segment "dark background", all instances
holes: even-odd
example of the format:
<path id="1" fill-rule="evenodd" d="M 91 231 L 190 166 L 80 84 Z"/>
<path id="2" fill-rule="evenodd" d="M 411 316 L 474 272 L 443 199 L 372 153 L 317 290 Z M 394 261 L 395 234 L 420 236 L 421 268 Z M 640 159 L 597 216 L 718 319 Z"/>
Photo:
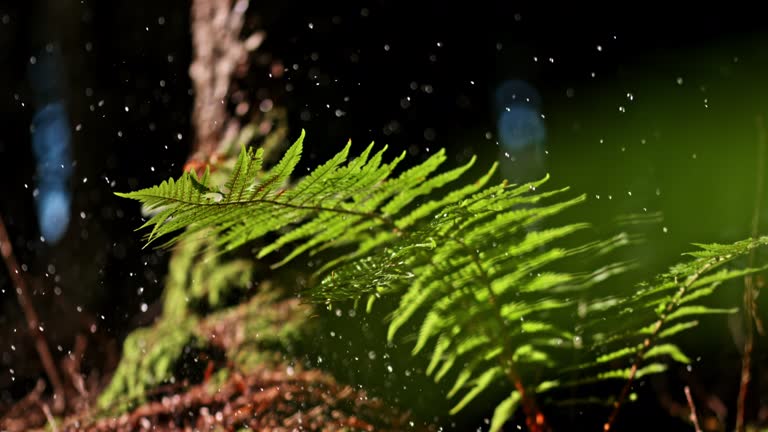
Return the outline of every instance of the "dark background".
<path id="1" fill-rule="evenodd" d="M 734 6 L 702 6 L 681 11 L 651 6 L 588 10 L 554 3 L 533 8 L 511 2 L 416 2 L 370 1 L 357 4 L 285 1 L 254 3 L 252 24 L 268 32 L 262 49 L 287 68 L 282 78 L 253 77 L 255 86 L 279 87 L 290 118 L 291 138 L 306 128 L 310 150 L 303 163 L 310 168 L 338 150 L 350 137 L 358 148 L 373 140 L 396 151 L 409 150 L 415 161 L 444 146 L 456 163 L 478 153 L 483 167 L 498 158 L 493 91 L 503 79 L 524 78 L 540 90 L 548 129 L 549 166 L 556 182 L 603 199 L 592 202 L 582 214 L 599 219 L 644 208 L 665 213 L 665 235 L 646 249 L 650 274 L 670 264 L 692 242 L 733 241 L 748 236 L 754 191 L 755 116 L 765 111 L 768 56 L 768 25 L 757 10 Z M 193 96 L 187 72 L 191 57 L 188 2 L 139 1 L 61 1 L 54 8 L 44 2 L 7 2 L 0 4 L 0 207 L 20 262 L 25 263 L 55 353 L 70 350 L 77 331 L 93 331 L 105 353 L 129 331 L 152 317 L 139 311 L 142 303 L 155 304 L 160 294 L 167 254 L 142 247 L 141 236 L 133 231 L 141 222 L 137 204 L 116 198 L 112 193 L 148 186 L 180 173 L 192 140 L 189 118 Z M 67 99 L 73 132 L 74 160 L 72 223 L 62 243 L 53 247 L 40 243 L 32 195 L 35 180 L 29 126 L 35 108 L 25 73 L 31 52 L 47 34 L 59 34 L 66 61 Z M 26 393 L 40 372 L 4 267 L 0 272 L 0 398 L 7 402 Z M 713 324 L 720 346 L 706 348 L 718 356 L 704 356 L 704 381 L 728 401 L 734 400 L 739 355 L 722 320 Z M 664 415 L 652 397 L 634 411 Z M 88 367 L 105 368 L 103 359 L 96 356 Z M 615 108 L 622 105 L 629 107 L 624 116 Z M 636 95 L 636 102 L 628 102 L 625 93 Z"/>

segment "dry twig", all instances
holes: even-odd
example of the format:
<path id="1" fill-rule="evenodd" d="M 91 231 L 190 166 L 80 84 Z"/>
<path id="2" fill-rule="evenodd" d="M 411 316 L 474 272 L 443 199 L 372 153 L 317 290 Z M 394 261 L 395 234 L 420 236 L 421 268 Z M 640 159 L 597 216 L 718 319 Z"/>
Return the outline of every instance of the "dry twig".
<path id="1" fill-rule="evenodd" d="M 1 215 L 0 216 L 0 251 L 14 286 L 18 301 L 27 321 L 28 329 L 35 343 L 35 347 L 37 351 L 44 369 L 54 389 L 54 412 L 59 413 L 63 412 L 66 406 L 64 388 L 59 374 L 41 328 L 41 324 L 35 309 L 20 267 L 13 253 L 11 242 Z"/>
<path id="2" fill-rule="evenodd" d="M 756 278 L 754 274 L 745 277 L 745 287 L 743 299 L 744 303 L 744 310 L 745 330 L 746 334 L 742 356 L 741 380 L 737 402 L 736 425 L 736 432 L 745 432 L 745 416 L 747 397 L 751 380 L 751 360 L 754 347 L 754 334 L 755 326 L 762 335 L 763 331 L 762 323 L 758 317 L 756 302 L 757 293 L 756 284 Z M 757 150 L 756 192 L 751 234 L 752 238 L 757 238 L 759 231 L 760 210 L 762 205 L 764 181 L 764 166 L 766 155 L 766 133 L 762 118 L 758 115 L 757 122 L 758 137 Z M 748 267 L 753 267 L 756 259 L 756 251 L 752 250 L 749 255 Z"/>
<path id="3" fill-rule="evenodd" d="M 686 397 L 690 410 L 690 415 L 689 417 L 694 426 L 696 432 L 703 432 L 700 425 L 698 419 L 694 402 L 691 393 L 689 386 L 685 386 L 684 390 Z"/>

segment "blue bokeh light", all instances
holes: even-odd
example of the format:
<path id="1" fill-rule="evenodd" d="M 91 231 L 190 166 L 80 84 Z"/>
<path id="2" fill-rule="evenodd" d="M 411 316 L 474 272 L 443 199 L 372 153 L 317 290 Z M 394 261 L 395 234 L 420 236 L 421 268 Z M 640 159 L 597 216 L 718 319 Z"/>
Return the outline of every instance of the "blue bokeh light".
<path id="1" fill-rule="evenodd" d="M 530 84 L 521 80 L 507 80 L 500 84 L 495 91 L 495 108 L 502 175 L 513 181 L 530 181 L 542 176 L 545 171 L 544 160 L 544 152 L 547 133 L 541 111 L 541 97 L 538 91 Z"/>
<path id="2" fill-rule="evenodd" d="M 41 233 L 47 242 L 56 243 L 61 239 L 66 231 L 70 218 L 71 196 L 68 185 L 71 169 L 70 141 L 71 137 L 67 114 L 63 102 L 54 102 L 46 105 L 37 111 L 33 119 L 33 128 L 32 143 L 37 163 L 38 189 L 37 204 L 37 215 Z"/>

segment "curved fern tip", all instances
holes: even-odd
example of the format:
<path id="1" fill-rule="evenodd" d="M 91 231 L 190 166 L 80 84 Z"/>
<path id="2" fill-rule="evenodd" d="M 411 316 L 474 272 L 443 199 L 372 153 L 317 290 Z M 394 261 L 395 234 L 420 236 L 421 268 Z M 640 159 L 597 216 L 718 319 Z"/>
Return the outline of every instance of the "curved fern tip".
<path id="1" fill-rule="evenodd" d="M 491 173 L 495 172 L 498 169 L 499 163 L 500 162 L 496 161 L 490 167 L 488 172 Z"/>
<path id="2" fill-rule="evenodd" d="M 387 342 L 390 343 L 394 342 L 394 339 L 397 329 L 391 326 L 388 328 L 387 335 Z"/>

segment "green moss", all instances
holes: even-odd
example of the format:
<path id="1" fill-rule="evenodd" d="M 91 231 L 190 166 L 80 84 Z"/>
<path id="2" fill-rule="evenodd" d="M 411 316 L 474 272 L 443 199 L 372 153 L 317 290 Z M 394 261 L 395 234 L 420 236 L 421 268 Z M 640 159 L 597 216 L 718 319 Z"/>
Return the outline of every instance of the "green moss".
<path id="1" fill-rule="evenodd" d="M 189 318 L 183 321 L 175 323 L 165 320 L 152 327 L 139 329 L 129 335 L 124 342 L 122 359 L 109 385 L 99 398 L 98 405 L 100 409 L 115 412 L 120 412 L 130 408 L 136 403 L 144 401 L 148 390 L 156 386 L 173 382 L 174 378 L 173 374 L 176 363 L 187 347 L 199 345 L 199 341 L 192 332 L 196 322 L 195 318 Z"/>

